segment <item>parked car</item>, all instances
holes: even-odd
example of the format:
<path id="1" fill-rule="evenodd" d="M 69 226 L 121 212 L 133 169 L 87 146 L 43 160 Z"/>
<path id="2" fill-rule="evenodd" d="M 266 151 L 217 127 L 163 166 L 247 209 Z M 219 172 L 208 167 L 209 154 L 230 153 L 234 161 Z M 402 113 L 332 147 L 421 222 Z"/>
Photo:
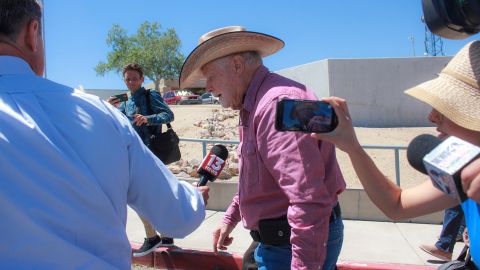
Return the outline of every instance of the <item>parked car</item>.
<path id="1" fill-rule="evenodd" d="M 219 104 L 219 98 L 214 96 L 210 93 L 205 93 L 201 95 L 202 104 Z"/>
<path id="2" fill-rule="evenodd" d="M 202 102 L 199 95 L 197 95 L 192 92 L 188 90 L 176 90 L 174 91 L 169 91 L 165 93 L 164 94 L 163 98 L 166 103 L 170 105 L 173 104 L 178 104 L 176 105 L 185 104 L 201 104 Z"/>

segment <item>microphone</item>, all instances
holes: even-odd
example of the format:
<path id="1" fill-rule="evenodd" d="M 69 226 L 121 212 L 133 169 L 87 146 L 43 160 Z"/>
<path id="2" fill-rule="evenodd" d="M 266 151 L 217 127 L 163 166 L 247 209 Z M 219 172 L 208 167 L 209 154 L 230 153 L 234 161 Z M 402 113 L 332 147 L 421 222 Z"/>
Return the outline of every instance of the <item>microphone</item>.
<path id="1" fill-rule="evenodd" d="M 197 170 L 197 173 L 201 176 L 197 186 L 204 186 L 209 181 L 214 181 L 220 174 L 225 165 L 225 162 L 228 157 L 228 151 L 226 147 L 222 145 L 214 145 L 206 156 Z"/>
<path id="2" fill-rule="evenodd" d="M 428 175 L 428 173 L 425 168 L 423 161 L 423 157 L 425 156 L 442 142 L 439 138 L 429 134 L 423 134 L 414 138 L 409 144 L 407 150 L 407 159 L 409 163 L 413 168 L 422 173 Z"/>
<path id="3" fill-rule="evenodd" d="M 413 140 L 409 145 L 407 151 L 407 158 L 412 167 L 425 174 L 429 175 L 435 187 L 455 199 L 462 202 L 467 199 L 462 187 L 460 177 L 461 170 L 480 155 L 480 147 L 476 146 L 456 137 L 452 136 L 443 141 L 431 135 L 420 135 Z"/>

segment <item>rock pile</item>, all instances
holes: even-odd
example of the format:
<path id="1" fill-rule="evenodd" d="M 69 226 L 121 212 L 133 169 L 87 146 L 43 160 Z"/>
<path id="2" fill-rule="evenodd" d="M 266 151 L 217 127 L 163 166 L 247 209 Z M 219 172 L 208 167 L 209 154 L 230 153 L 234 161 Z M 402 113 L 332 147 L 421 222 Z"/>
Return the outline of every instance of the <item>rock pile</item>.
<path id="1" fill-rule="evenodd" d="M 216 140 L 231 140 L 238 141 L 238 123 L 228 119 L 238 119 L 239 112 L 228 109 L 212 109 L 212 115 L 205 120 L 199 121 L 193 124 L 196 127 L 202 129 L 200 137 L 203 139 Z M 178 177 L 185 178 L 191 177 L 198 178 L 197 169 L 201 162 L 201 160 L 194 159 L 190 160 L 182 160 L 169 165 L 169 169 Z M 239 173 L 238 165 L 237 144 L 225 144 L 229 152 L 229 157 L 224 168 L 217 179 L 226 180 L 238 175 Z M 207 145 L 207 149 L 209 149 L 214 145 Z"/>

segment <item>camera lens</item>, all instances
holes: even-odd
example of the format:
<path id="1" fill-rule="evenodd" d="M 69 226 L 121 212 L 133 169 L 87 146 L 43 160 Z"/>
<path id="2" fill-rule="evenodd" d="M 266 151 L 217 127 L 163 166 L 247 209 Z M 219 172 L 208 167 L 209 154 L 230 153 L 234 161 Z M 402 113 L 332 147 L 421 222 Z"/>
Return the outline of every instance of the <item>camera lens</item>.
<path id="1" fill-rule="evenodd" d="M 464 39 L 480 31 L 480 0 L 472 0 L 468 1 L 464 0 L 422 0 L 422 5 L 424 16 L 424 21 L 432 33 L 450 39 Z"/>

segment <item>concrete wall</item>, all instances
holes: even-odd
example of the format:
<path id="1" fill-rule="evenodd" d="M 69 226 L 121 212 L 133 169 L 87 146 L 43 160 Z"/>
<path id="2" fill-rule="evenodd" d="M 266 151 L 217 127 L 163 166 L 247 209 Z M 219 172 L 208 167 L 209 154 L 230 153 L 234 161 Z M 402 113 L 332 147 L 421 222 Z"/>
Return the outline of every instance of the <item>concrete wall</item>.
<path id="1" fill-rule="evenodd" d="M 90 94 L 98 96 L 102 99 L 105 100 L 109 98 L 110 96 L 119 94 L 126 93 L 128 90 L 107 89 L 84 89 L 84 92 Z"/>
<path id="2" fill-rule="evenodd" d="M 319 98 L 321 97 L 330 96 L 329 85 L 330 81 L 329 76 L 329 64 L 327 59 L 318 61 L 277 71 L 276 73 L 294 80 L 300 82 L 316 93 Z"/>
<path id="3" fill-rule="evenodd" d="M 373 203 L 368 197 L 363 189 L 346 189 L 339 197 L 342 211 L 342 215 L 344 219 L 376 221 L 392 221 L 383 214 Z M 210 195 L 207 206 L 207 210 L 222 211 L 226 211 L 231 202 L 232 198 L 236 194 L 238 182 L 234 180 L 217 180 L 217 181 L 207 183 L 210 188 L 209 195 Z M 425 223 L 436 224 L 441 224 L 443 220 L 443 211 L 442 211 L 402 221 L 399 222 Z M 180 179 L 192 183 L 199 181 L 195 178 L 182 178 Z"/>
<path id="4" fill-rule="evenodd" d="M 277 71 L 277 73 L 301 82 L 314 91 L 318 97 L 329 96 L 345 97 L 348 101 L 350 112 L 353 116 L 354 126 L 375 127 L 402 127 L 431 126 L 426 117 L 430 110 L 429 106 L 403 93 L 403 91 L 422 82 L 434 78 L 449 61 L 451 57 L 416 57 L 412 58 L 342 59 L 328 59 Z"/>

